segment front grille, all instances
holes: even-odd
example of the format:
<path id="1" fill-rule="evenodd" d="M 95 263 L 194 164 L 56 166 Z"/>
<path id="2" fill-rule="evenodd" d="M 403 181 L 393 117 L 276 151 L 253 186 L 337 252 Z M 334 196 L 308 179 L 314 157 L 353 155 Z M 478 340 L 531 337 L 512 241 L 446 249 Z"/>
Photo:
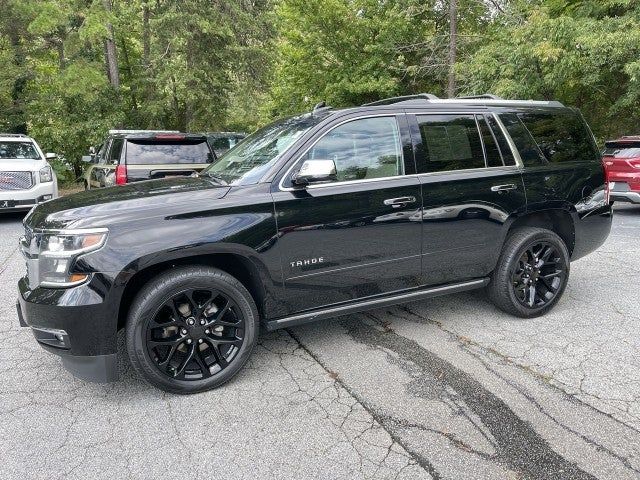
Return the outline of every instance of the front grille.
<path id="1" fill-rule="evenodd" d="M 33 177 L 31 172 L 0 172 L 0 190 L 23 190 L 31 188 L 33 185 Z"/>

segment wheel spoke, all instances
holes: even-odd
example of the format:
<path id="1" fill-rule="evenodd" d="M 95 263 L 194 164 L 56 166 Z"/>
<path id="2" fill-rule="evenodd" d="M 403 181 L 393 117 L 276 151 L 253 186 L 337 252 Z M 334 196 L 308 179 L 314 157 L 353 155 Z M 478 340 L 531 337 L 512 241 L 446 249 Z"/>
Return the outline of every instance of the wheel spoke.
<path id="1" fill-rule="evenodd" d="M 171 346 L 170 350 L 165 359 L 165 360 L 161 361 L 158 365 L 162 367 L 166 367 L 168 365 L 175 354 L 180 343 Z"/>
<path id="2" fill-rule="evenodd" d="M 199 366 L 202 372 L 203 377 L 201 378 L 206 378 L 212 375 L 211 374 L 209 367 L 207 366 L 205 361 L 202 357 L 202 352 L 198 349 L 197 348 L 195 355 L 195 359 Z"/>
<path id="3" fill-rule="evenodd" d="M 190 346 L 185 358 L 180 365 L 175 371 L 174 376 L 182 376 L 186 367 L 193 357 L 195 352 L 195 346 L 194 344 L 190 345 Z"/>
<path id="4" fill-rule="evenodd" d="M 528 289 L 528 302 L 529 306 L 533 307 L 535 302 L 535 296 L 536 292 L 534 287 L 533 285 L 529 285 Z"/>
<path id="5" fill-rule="evenodd" d="M 145 332 L 146 351 L 149 357 L 163 374 L 181 381 L 197 380 L 212 377 L 227 367 L 235 358 L 244 341 L 243 331 L 245 320 L 233 299 L 220 291 L 206 288 L 192 288 L 176 292 L 174 296 L 161 305 L 153 317 L 146 321 Z"/>
<path id="6" fill-rule="evenodd" d="M 557 288 L 554 288 L 552 284 L 547 279 L 543 277 L 539 277 L 541 283 L 546 287 L 549 292 L 555 293 L 557 290 Z"/>

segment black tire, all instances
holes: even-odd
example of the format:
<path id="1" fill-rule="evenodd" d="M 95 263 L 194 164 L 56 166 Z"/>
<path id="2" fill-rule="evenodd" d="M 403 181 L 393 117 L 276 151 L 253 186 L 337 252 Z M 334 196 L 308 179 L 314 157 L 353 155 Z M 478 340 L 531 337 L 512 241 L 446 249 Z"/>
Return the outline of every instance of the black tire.
<path id="1" fill-rule="evenodd" d="M 129 311 L 126 328 L 126 339 L 127 351 L 134 369 L 145 380 L 152 385 L 166 392 L 181 394 L 191 394 L 216 388 L 233 378 L 245 364 L 257 342 L 259 330 L 259 316 L 254 300 L 244 286 L 236 279 L 227 273 L 218 269 L 204 266 L 191 266 L 172 269 L 162 274 L 145 285 L 136 296 Z M 170 302 L 175 305 L 175 297 L 183 292 L 201 291 L 210 290 L 219 294 L 233 303 L 234 316 L 240 314 L 243 320 L 242 343 L 226 366 L 216 373 L 206 378 L 202 368 L 202 378 L 182 379 L 172 378 L 167 371 L 160 368 L 158 359 L 153 357 L 149 345 L 149 328 L 157 329 L 156 318 L 160 309 Z M 191 340 L 189 348 L 202 349 Z M 198 357 L 198 361 L 202 360 L 199 351 L 192 357 Z M 186 344 L 182 342 L 178 348 L 185 348 Z M 191 363 L 185 361 L 184 372 L 187 372 L 186 365 Z M 179 337 L 181 328 L 177 328 L 177 334 Z M 215 352 L 220 353 L 219 347 Z M 192 318 L 191 312 L 188 319 Z"/>
<path id="2" fill-rule="evenodd" d="M 531 318 L 544 315 L 559 301 L 566 287 L 570 270 L 570 257 L 567 247 L 562 239 L 552 231 L 540 228 L 524 227 L 511 231 L 504 244 L 503 249 L 487 289 L 488 298 L 502 311 L 523 318 Z M 540 245 L 548 246 L 554 259 L 540 268 L 531 269 L 531 264 L 525 259 L 532 258 L 531 251 Z M 534 293 L 529 295 L 533 287 Z M 563 272 L 558 275 L 557 270 Z M 524 298 L 520 298 L 521 293 Z"/>

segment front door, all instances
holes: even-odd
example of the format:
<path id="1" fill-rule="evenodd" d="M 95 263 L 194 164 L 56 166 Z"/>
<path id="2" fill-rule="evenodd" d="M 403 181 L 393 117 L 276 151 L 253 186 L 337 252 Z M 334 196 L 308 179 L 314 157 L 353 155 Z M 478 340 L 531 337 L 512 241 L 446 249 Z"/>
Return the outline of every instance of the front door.
<path id="1" fill-rule="evenodd" d="M 421 237 L 420 212 L 422 200 L 420 182 L 416 175 L 410 140 L 404 116 L 389 115 L 354 119 L 337 124 L 324 134 L 301 156 L 274 193 L 279 238 L 277 243 L 281 259 L 289 313 L 382 294 L 414 287 L 420 284 L 421 262 Z M 292 173 L 307 159 L 331 159 L 336 163 L 337 181 L 295 189 L 290 181 Z"/>
<path id="2" fill-rule="evenodd" d="M 487 276 L 494 267 L 501 250 L 507 219 L 526 208 L 526 200 L 521 171 L 495 117 L 491 113 L 475 114 L 420 114 L 408 116 L 416 146 L 418 171 L 423 191 L 423 282 L 428 285 L 451 283 Z"/>

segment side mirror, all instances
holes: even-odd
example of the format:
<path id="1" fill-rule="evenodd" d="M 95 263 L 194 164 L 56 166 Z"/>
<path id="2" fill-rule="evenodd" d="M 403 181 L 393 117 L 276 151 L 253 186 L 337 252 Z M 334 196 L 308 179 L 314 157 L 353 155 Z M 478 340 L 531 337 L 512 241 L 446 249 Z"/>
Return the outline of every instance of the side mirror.
<path id="1" fill-rule="evenodd" d="M 332 160 L 321 159 L 319 160 L 308 160 L 304 161 L 298 172 L 293 176 L 292 181 L 294 185 L 303 186 L 315 183 L 329 182 L 337 180 L 337 172 L 335 162 Z"/>
<path id="2" fill-rule="evenodd" d="M 58 154 L 49 152 L 45 154 L 45 159 L 48 160 L 56 159 Z"/>
<path id="3" fill-rule="evenodd" d="M 91 163 L 93 163 L 94 159 L 94 156 L 92 155 L 86 155 L 81 157 L 82 162 Z"/>
<path id="4" fill-rule="evenodd" d="M 96 150 L 94 146 L 90 146 L 89 148 L 89 152 L 91 155 L 95 155 L 96 151 Z"/>

